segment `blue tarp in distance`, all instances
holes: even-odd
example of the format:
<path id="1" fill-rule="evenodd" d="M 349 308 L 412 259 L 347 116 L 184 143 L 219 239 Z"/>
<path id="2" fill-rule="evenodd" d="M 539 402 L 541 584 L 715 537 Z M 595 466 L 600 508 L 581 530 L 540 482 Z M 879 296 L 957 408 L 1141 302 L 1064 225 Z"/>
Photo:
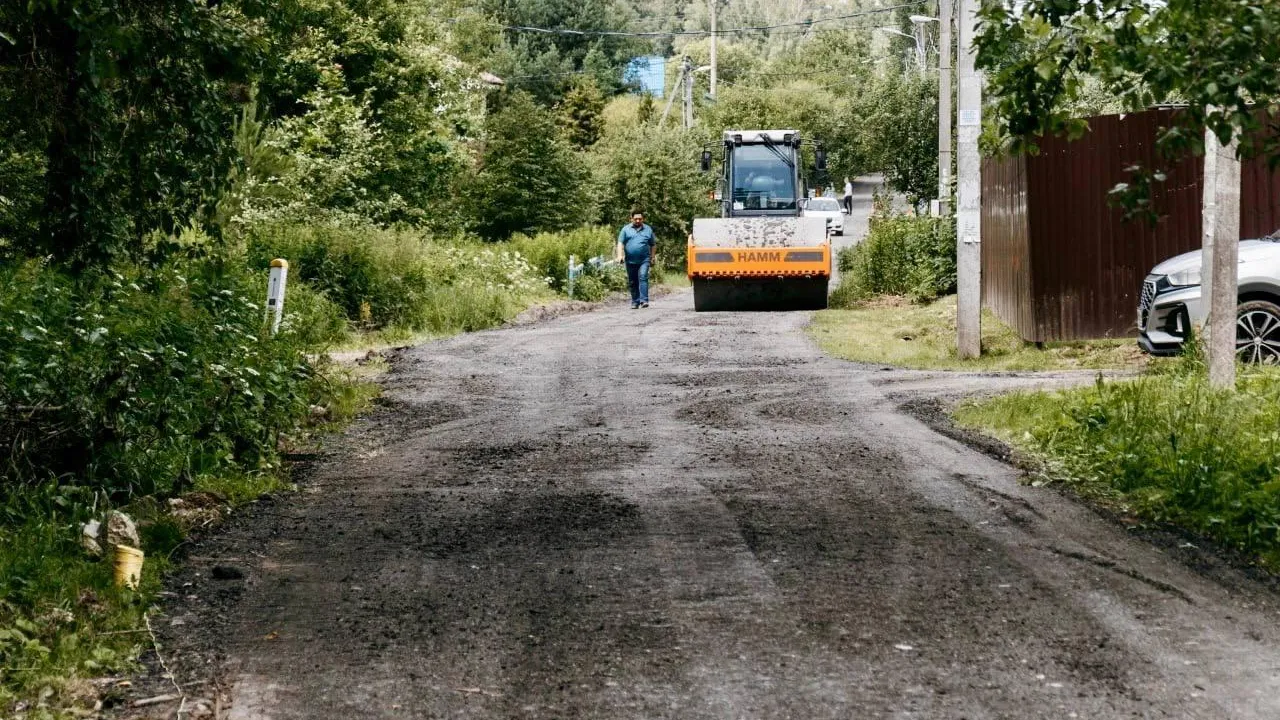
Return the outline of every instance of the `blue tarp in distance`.
<path id="1" fill-rule="evenodd" d="M 665 74 L 665 58 L 661 56 L 642 56 L 631 59 L 623 73 L 623 82 L 635 85 L 638 92 L 643 93 L 647 92 L 657 98 L 662 98 L 664 94 Z"/>

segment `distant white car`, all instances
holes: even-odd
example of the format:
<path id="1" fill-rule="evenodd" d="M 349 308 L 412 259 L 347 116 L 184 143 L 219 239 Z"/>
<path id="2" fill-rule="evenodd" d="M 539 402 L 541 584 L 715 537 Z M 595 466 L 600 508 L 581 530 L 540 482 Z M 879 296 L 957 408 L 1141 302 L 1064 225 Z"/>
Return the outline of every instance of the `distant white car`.
<path id="1" fill-rule="evenodd" d="M 802 213 L 806 217 L 821 217 L 826 219 L 828 233 L 842 236 L 844 231 L 844 214 L 840 202 L 832 197 L 818 197 L 805 200 Z"/>
<path id="2" fill-rule="evenodd" d="M 1138 313 L 1139 343 L 1144 350 L 1155 355 L 1175 354 L 1180 350 L 1190 329 L 1204 322 L 1207 312 L 1201 297 L 1201 251 L 1197 250 L 1167 260 L 1156 266 L 1144 280 L 1139 301 Z M 1276 232 L 1264 239 L 1240 241 L 1239 248 L 1236 342 L 1237 355 L 1241 361 L 1272 364 L 1280 362 L 1280 242 Z"/>

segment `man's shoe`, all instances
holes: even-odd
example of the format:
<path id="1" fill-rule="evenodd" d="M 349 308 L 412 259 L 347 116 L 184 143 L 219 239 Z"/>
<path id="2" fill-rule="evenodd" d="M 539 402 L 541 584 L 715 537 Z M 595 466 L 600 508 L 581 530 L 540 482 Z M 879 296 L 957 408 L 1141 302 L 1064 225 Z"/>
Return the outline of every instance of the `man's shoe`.
<path id="1" fill-rule="evenodd" d="M 643 302 L 639 304 L 640 309 L 641 308 L 649 308 L 649 303 L 647 302 Z"/>
<path id="2" fill-rule="evenodd" d="M 632 303 L 631 305 L 631 309 L 637 309 L 641 306 L 640 305 L 639 303 Z"/>

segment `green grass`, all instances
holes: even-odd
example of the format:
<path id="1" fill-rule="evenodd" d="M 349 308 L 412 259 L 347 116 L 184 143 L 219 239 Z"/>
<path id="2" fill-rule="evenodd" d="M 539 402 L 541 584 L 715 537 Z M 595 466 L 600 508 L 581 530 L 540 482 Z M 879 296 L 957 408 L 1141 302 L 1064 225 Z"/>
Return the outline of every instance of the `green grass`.
<path id="1" fill-rule="evenodd" d="M 70 717 L 71 711 L 89 709 L 98 698 L 87 678 L 128 671 L 149 640 L 143 629 L 142 616 L 161 586 L 161 577 L 168 566 L 167 553 L 176 542 L 172 524 L 147 516 L 144 508 L 130 508 L 143 523 L 140 529 L 149 553 L 138 591 L 114 587 L 110 562 L 89 558 L 76 542 L 83 513 L 75 511 L 81 499 L 49 486 L 24 502 L 11 501 L 3 508 L 10 517 L 16 511 L 26 515 L 24 521 L 0 525 L 0 714 L 11 717 L 17 703 L 25 701 L 34 709 L 28 718 Z"/>
<path id="2" fill-rule="evenodd" d="M 79 546 L 80 525 L 106 512 L 105 495 L 86 488 L 49 483 L 6 493 L 0 503 L 0 717 L 12 717 L 20 702 L 26 705 L 29 719 L 84 717 L 102 695 L 89 679 L 109 675 L 125 675 L 136 670 L 136 659 L 150 644 L 143 617 L 156 600 L 173 554 L 192 530 L 226 516 L 226 511 L 291 487 L 287 466 L 270 462 L 259 471 L 196 477 L 182 498 L 184 510 L 176 510 L 161 497 L 141 496 L 118 508 L 136 520 L 146 556 L 143 576 L 137 591 L 115 587 L 110 558 L 93 558 Z M 370 406 L 379 389 L 372 379 L 385 370 L 385 363 L 373 362 L 360 366 L 320 365 L 322 382 L 329 383 L 325 411 L 283 441 L 286 447 L 305 447 L 319 435 L 336 430 Z"/>
<path id="3" fill-rule="evenodd" d="M 974 360 L 960 360 L 955 353 L 955 297 L 949 296 L 928 304 L 913 304 L 904 299 L 880 298 L 851 309 L 835 309 L 818 312 L 809 329 L 810 334 L 825 352 L 852 361 L 919 369 L 991 371 L 1032 371 L 1129 368 L 1142 367 L 1147 361 L 1131 339 L 1046 343 L 1043 349 L 1021 340 L 1016 333 L 987 310 L 983 315 L 983 356 Z"/>
<path id="4" fill-rule="evenodd" d="M 1086 496 L 1136 518 L 1179 526 L 1256 557 L 1273 570 L 1280 569 L 1280 369 L 1250 369 L 1243 372 L 1236 392 L 1213 391 L 1193 361 L 1185 360 L 1152 370 L 1136 380 L 1098 382 L 1090 387 L 1054 392 L 1022 392 L 964 403 L 953 411 L 957 424 L 999 437 L 1040 464 L 1044 478 L 1065 481 Z"/>

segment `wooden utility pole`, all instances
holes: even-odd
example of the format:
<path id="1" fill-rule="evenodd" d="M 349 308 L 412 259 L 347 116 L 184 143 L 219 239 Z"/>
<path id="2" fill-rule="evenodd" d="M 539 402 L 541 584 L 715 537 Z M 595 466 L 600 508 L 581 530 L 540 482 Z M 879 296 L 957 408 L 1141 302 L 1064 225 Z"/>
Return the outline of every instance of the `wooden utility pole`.
<path id="1" fill-rule="evenodd" d="M 959 34 L 958 64 L 959 82 L 958 96 L 957 191 L 956 229 L 957 233 L 957 351 L 960 358 L 977 358 L 981 353 L 981 175 L 979 146 L 982 114 L 982 78 L 975 66 L 976 50 L 973 43 L 977 28 L 977 11 L 980 0 L 959 0 L 958 26 Z"/>
<path id="2" fill-rule="evenodd" d="M 938 209 L 940 218 L 950 215 L 950 193 L 952 156 L 951 139 L 952 130 L 951 71 L 953 8 L 952 0 L 940 0 L 939 11 L 939 85 L 938 108 Z"/>
<path id="3" fill-rule="evenodd" d="M 1233 388 L 1236 380 L 1236 336 L 1238 285 L 1237 269 L 1239 237 L 1241 165 L 1237 155 L 1238 143 L 1234 136 L 1228 145 L 1222 145 L 1211 130 L 1206 129 L 1203 200 L 1202 207 L 1202 256 L 1201 283 L 1202 301 L 1206 304 L 1205 347 L 1210 385 L 1217 388 Z"/>
<path id="4" fill-rule="evenodd" d="M 690 129 L 693 125 L 693 67 L 691 59 L 687 56 L 684 56 L 682 64 L 682 81 L 684 84 L 684 104 L 683 111 L 684 129 Z"/>
<path id="5" fill-rule="evenodd" d="M 665 125 L 666 120 L 670 112 L 675 99 L 677 95 L 681 90 L 681 86 L 684 81 L 684 74 L 682 69 L 681 74 L 672 88 L 668 96 L 668 100 L 658 123 L 660 127 Z"/>

